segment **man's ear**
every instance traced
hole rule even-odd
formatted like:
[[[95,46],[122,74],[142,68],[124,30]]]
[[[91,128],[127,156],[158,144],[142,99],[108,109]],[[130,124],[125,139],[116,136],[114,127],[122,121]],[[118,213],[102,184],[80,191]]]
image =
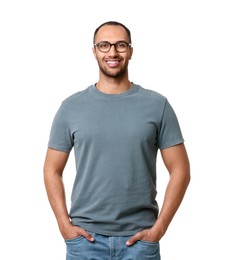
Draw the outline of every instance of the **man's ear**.
[[[96,50],[93,46],[92,51],[95,58],[96,60]]]
[[[133,47],[130,47],[130,53],[129,60],[133,59],[132,58],[133,52]]]

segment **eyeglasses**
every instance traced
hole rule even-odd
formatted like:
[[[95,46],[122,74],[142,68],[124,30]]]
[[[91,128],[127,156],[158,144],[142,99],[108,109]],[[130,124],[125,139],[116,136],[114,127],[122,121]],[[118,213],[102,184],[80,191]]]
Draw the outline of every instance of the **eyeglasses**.
[[[119,41],[113,44],[109,42],[105,41],[100,42],[95,44],[94,45],[95,48],[97,45],[98,50],[104,53],[105,53],[109,52],[112,46],[112,44],[115,48],[117,52],[121,53],[125,52],[128,48],[129,47],[131,46],[131,43],[128,43],[124,41]]]

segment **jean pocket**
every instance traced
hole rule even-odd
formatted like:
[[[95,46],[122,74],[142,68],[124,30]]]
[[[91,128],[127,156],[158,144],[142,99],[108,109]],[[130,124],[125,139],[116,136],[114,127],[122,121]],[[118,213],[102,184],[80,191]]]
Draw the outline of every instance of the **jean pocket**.
[[[68,243],[77,242],[82,240],[83,238],[84,240],[84,236],[80,236],[70,239],[65,239],[65,242]]]
[[[148,245],[154,246],[155,245],[159,246],[159,242],[154,242],[142,240],[139,240],[138,242],[143,244]]]
[[[150,259],[160,260],[160,251],[159,242],[152,242],[140,240],[136,242],[137,246],[138,254],[136,259],[141,259],[145,260]]]

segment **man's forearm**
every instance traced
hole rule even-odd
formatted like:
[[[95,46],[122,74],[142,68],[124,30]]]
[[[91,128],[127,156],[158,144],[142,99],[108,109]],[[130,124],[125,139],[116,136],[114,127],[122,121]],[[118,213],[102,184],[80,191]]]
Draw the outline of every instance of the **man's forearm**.
[[[166,190],[165,195],[164,201],[158,218],[156,223],[153,227],[155,231],[155,229],[159,229],[163,236],[167,229],[174,216],[180,205],[183,199],[190,180],[190,175],[189,170],[186,171],[174,172],[172,173]]]
[[[58,173],[52,172],[45,172],[44,175],[44,180],[47,193],[49,201],[54,213],[58,223],[60,229],[64,226],[70,223],[70,222],[67,209],[65,195],[65,191],[62,178]]]

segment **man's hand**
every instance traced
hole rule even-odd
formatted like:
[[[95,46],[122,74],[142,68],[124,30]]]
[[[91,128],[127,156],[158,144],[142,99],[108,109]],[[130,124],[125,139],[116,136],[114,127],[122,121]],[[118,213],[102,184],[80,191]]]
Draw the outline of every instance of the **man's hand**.
[[[73,239],[77,237],[81,236],[85,237],[88,241],[93,242],[94,240],[94,239],[88,232],[81,228],[77,226],[75,226],[71,224],[71,223],[64,227],[65,228],[60,229],[62,235],[65,240]]]
[[[149,242],[158,242],[160,239],[162,237],[150,229],[146,229],[144,230],[143,230],[137,233],[126,242],[126,245],[129,246],[133,245],[135,243],[140,240],[146,241]]]

